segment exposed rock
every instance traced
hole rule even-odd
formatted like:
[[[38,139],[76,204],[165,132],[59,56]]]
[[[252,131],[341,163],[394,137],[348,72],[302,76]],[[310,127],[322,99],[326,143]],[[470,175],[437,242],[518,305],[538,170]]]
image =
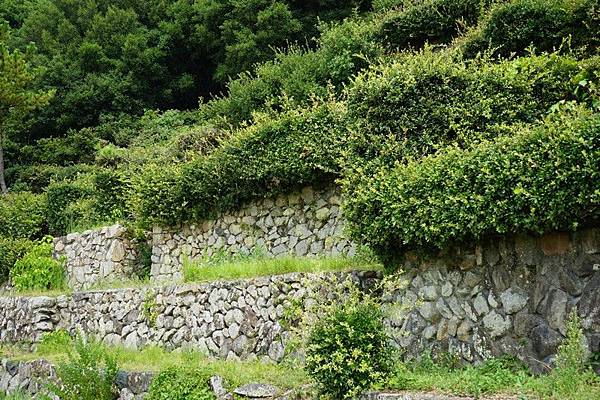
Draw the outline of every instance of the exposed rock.
[[[510,320],[502,317],[501,315],[494,311],[492,311],[483,318],[483,323],[486,329],[489,333],[492,338],[495,338],[501,336],[509,330],[510,326]]]
[[[279,390],[275,386],[267,384],[255,383],[252,383],[236,388],[233,392],[238,395],[245,397],[252,398],[267,398],[276,396]]]
[[[503,307],[506,314],[513,314],[521,310],[526,305],[529,298],[528,296],[512,288],[508,289],[499,295],[502,302]]]

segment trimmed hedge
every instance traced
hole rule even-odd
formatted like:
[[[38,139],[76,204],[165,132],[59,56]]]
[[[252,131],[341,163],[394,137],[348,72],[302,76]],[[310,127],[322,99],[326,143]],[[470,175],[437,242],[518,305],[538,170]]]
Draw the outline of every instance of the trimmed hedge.
[[[434,246],[440,249],[456,242],[476,240],[488,235],[519,232],[540,233],[553,230],[576,229],[580,224],[597,222],[600,215],[600,115],[579,108],[570,111],[563,111],[548,117],[542,124],[515,130],[514,135],[484,142],[470,150],[451,148],[429,157],[390,169],[382,169],[372,176],[362,176],[359,186],[345,188],[345,215],[354,238],[373,247],[381,255],[389,257],[401,250]]]
[[[571,37],[571,47],[578,48],[586,46],[588,52],[595,52],[600,44],[600,4],[598,0],[518,0],[505,3],[501,3],[492,9],[486,18],[482,20],[479,27],[469,34],[462,45],[466,57],[472,57],[491,48],[494,54],[506,57],[515,54],[519,55],[527,53],[527,48],[532,45],[539,51],[553,51],[561,46],[563,41]]]
[[[436,44],[444,44],[449,43],[465,28],[476,24],[482,12],[491,2],[490,0],[426,0],[404,8],[388,13],[385,18],[378,36],[389,47],[403,49],[410,47],[421,48],[425,43]]]
[[[589,73],[574,59],[557,55],[525,57],[514,60],[497,63],[488,63],[483,60],[472,62],[455,60],[450,52],[436,52],[426,49],[418,54],[403,54],[398,61],[386,66],[374,68],[356,78],[348,96],[348,112],[353,124],[349,164],[363,169],[381,165],[391,166],[408,157],[422,157],[450,143],[466,147],[484,139],[497,136],[508,129],[508,125],[519,122],[533,122],[545,114],[552,105],[561,100],[570,98],[581,79]]]
[[[171,224],[191,220],[201,220],[217,210],[235,208],[252,199],[266,197],[325,181],[330,182],[340,171],[339,159],[347,137],[345,129],[345,106],[339,103],[330,102],[303,109],[296,109],[273,116],[263,116],[249,127],[239,131],[219,148],[209,155],[180,167],[150,167],[136,182],[137,215],[145,221]]]
[[[46,229],[45,213],[46,207],[46,197],[43,195],[37,195],[27,192],[19,192],[17,193],[12,193],[6,196],[0,197],[0,236],[14,239],[21,238],[34,239],[39,238],[45,233]]]

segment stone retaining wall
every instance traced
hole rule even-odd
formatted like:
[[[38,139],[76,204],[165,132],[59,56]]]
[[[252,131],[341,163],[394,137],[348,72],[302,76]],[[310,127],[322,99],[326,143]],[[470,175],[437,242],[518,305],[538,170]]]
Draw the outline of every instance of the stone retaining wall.
[[[181,267],[185,259],[192,259],[202,256],[210,256],[219,251],[229,254],[246,253],[259,249],[273,256],[292,254],[297,256],[336,255],[354,255],[355,245],[344,236],[344,223],[340,211],[340,196],[338,187],[319,190],[308,187],[299,192],[279,196],[274,199],[265,199],[253,202],[238,211],[221,213],[216,218],[194,225],[187,225],[170,228],[154,228],[152,238],[152,260],[151,277],[156,280],[176,280],[181,278]]]
[[[588,229],[573,234],[554,233],[538,238],[522,236],[492,240],[469,248],[456,248],[428,260],[420,259],[413,254],[406,254],[404,265],[410,284],[408,288],[387,296],[393,301],[416,305],[406,318],[390,319],[390,323],[397,331],[404,330],[409,335],[397,336],[397,343],[414,357],[426,349],[459,354],[464,360],[472,362],[508,353],[520,358],[536,371],[544,370],[552,362],[558,346],[566,332],[565,322],[572,311],[576,311],[581,318],[589,349],[595,352],[600,351],[600,229]]]
[[[302,300],[308,296],[306,281],[321,281],[323,286],[314,290],[325,290],[335,282],[346,279],[362,284],[377,275],[369,272],[350,272],[346,273],[311,274],[291,274],[253,279],[149,288],[120,289],[101,291],[81,292],[59,297],[0,297],[0,343],[37,342],[44,333],[63,328],[72,333],[81,332],[87,335],[92,335],[109,344],[122,344],[131,349],[152,344],[170,349],[183,348],[193,348],[210,355],[231,359],[245,359],[263,357],[276,361],[282,359],[286,334],[283,330],[281,323],[285,305],[296,299]]]
[[[132,276],[136,259],[136,250],[127,237],[125,227],[118,225],[114,225],[97,230],[91,230],[80,233],[74,233],[54,239],[54,258],[65,258],[66,277],[69,287],[76,290],[87,289],[102,281],[114,281]]]
[[[19,392],[34,395],[40,393],[44,393],[44,388],[47,382],[56,380],[56,370],[54,366],[45,360],[23,361],[14,361],[7,359],[2,359],[0,366],[0,393],[7,394]],[[138,400],[142,399],[149,389],[153,375],[152,373],[144,372],[130,372],[120,371],[117,375],[117,385],[119,392],[119,396],[117,400]]]

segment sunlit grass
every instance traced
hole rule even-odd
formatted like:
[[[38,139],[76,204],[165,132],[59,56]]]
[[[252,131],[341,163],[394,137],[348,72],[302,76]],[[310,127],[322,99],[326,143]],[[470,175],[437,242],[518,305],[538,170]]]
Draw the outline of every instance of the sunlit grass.
[[[241,279],[291,273],[295,272],[304,273],[332,272],[354,270],[381,270],[382,266],[371,258],[365,257],[299,257],[287,256],[274,258],[260,254],[221,256],[201,258],[193,261],[185,261],[183,267],[184,282],[200,282],[207,281]]]

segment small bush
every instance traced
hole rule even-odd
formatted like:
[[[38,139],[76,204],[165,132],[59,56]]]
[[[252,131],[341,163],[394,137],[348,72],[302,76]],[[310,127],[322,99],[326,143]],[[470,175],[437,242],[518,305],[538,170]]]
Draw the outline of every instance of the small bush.
[[[0,236],[15,238],[21,238],[36,239],[41,237],[45,231],[45,196],[32,194],[27,192],[11,193],[0,198]]]
[[[0,282],[5,282],[8,278],[11,270],[17,261],[23,257],[34,245],[34,242],[28,239],[15,239],[0,237]]]
[[[52,237],[46,237],[39,242],[19,260],[14,265],[10,272],[10,277],[12,282],[16,289],[21,291],[30,290],[36,290],[59,289],[63,288],[65,283],[65,274],[63,265],[63,261],[55,260],[52,256]]]
[[[212,400],[216,398],[208,386],[209,375],[199,370],[179,367],[169,367],[158,374],[153,380],[148,394],[145,398],[148,400]]]
[[[93,342],[85,343],[79,336],[74,342],[75,354],[69,354],[69,361],[58,364],[57,369],[58,383],[49,385],[48,390],[62,400],[113,400],[117,397],[116,378],[118,367],[116,361],[99,345]]]
[[[384,314],[380,304],[366,294],[365,296],[350,296],[343,302],[335,304],[319,317],[309,334],[306,351],[306,370],[317,382],[322,393],[334,399],[346,399],[355,398],[363,391],[384,381],[393,369],[393,354],[389,337],[383,322]]]
[[[372,175],[365,175],[355,180],[359,185],[349,189],[345,199],[345,214],[354,238],[369,244],[382,255],[389,256],[402,249],[434,246],[442,248],[458,241],[472,241],[484,236],[511,232],[540,233],[553,230],[575,229],[583,223],[592,223],[600,218],[600,192],[598,188],[600,155],[600,116],[579,107],[573,106],[549,116],[542,124],[529,128],[513,129],[513,135],[482,143],[469,150],[452,148],[432,156],[388,169],[384,168]]]
[[[498,4],[481,23],[479,27],[470,33],[462,44],[465,55],[471,57],[491,49],[494,54],[506,57],[514,54],[521,55],[526,53],[528,47],[533,46],[539,51],[553,51],[561,47],[564,41],[569,41],[564,45],[576,48],[586,47],[587,52],[593,53],[600,44],[600,5],[597,0],[516,0]]]

